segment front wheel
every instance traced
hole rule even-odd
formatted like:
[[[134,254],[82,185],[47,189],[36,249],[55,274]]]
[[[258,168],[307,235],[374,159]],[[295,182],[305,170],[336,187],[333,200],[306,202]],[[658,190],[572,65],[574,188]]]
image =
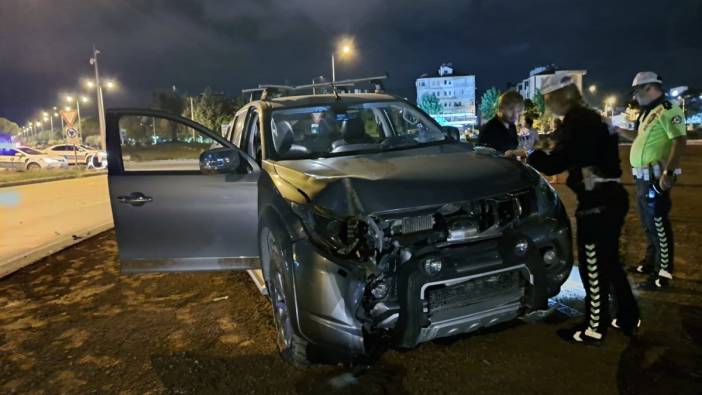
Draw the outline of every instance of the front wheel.
[[[290,302],[289,283],[289,260],[286,253],[290,253],[289,242],[267,225],[263,225],[260,234],[260,254],[264,267],[268,267],[267,287],[273,310],[273,315],[276,332],[276,342],[279,353],[285,361],[298,368],[306,367],[311,365],[307,355],[308,342],[297,333],[292,321],[292,306]]]
[[[28,163],[27,170],[29,171],[33,171],[40,170],[41,168],[41,166],[37,163],[30,163],[29,165]]]

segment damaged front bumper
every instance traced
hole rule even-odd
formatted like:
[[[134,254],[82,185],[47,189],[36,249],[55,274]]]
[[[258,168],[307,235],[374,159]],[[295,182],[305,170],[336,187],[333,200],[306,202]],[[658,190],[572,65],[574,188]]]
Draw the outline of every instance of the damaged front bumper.
[[[437,338],[469,332],[515,319],[526,312],[546,308],[548,298],[558,293],[572,266],[570,226],[567,221],[532,216],[496,238],[438,248],[423,248],[401,265],[395,276],[386,279],[389,291],[379,299],[372,297],[370,291],[374,284],[368,281],[364,270],[356,263],[329,256],[305,238],[293,243],[293,284],[295,296],[295,323],[303,337],[312,343],[349,355],[365,354],[368,337],[384,334],[394,346],[409,347]],[[429,259],[442,261],[440,270],[431,273],[424,267]],[[515,244],[527,243],[526,251],[515,251]]]

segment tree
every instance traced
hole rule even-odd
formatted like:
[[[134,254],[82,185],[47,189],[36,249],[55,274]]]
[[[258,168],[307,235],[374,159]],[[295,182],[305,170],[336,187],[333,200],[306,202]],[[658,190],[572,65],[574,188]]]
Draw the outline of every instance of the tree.
[[[533,100],[533,103],[539,115],[544,115],[546,111],[545,110],[545,102],[544,97],[540,90],[537,90]]]
[[[435,95],[431,94],[424,94],[421,98],[419,105],[420,108],[428,114],[433,115],[440,114],[443,109],[439,100]]]
[[[488,120],[494,117],[497,109],[498,100],[501,94],[500,90],[494,87],[492,87],[483,93],[481,99],[479,109],[481,116],[483,120]]]
[[[245,104],[243,97],[229,97],[222,93],[216,93],[208,86],[202,94],[195,98],[194,107],[194,120],[198,122],[212,130],[219,131],[222,124],[229,122],[234,116],[237,110]]]
[[[175,92],[155,92],[153,98],[155,107],[161,110],[167,112],[177,115],[182,115],[186,106],[185,98],[174,91]],[[177,141],[178,128],[174,127],[170,127],[171,133],[171,141]],[[161,127],[167,128],[168,122],[164,120],[160,120]],[[157,126],[153,126],[160,130],[161,128]],[[157,122],[155,118],[153,122]]]
[[[0,118],[0,134],[4,134],[15,135],[19,134],[21,132],[21,128],[20,127],[17,123],[13,122],[8,119],[1,117]]]
[[[176,115],[182,115],[186,107],[186,101],[184,97],[174,92],[155,92],[153,95],[153,103],[156,108],[163,111],[169,112]]]

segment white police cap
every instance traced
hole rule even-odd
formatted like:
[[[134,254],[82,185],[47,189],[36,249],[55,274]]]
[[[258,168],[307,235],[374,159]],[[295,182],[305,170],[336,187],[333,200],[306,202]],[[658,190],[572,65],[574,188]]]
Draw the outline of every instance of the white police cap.
[[[542,94],[547,94],[552,92],[566,87],[571,85],[575,85],[575,80],[572,75],[566,74],[555,74],[546,77],[542,80],[542,84],[540,90]]]
[[[654,72],[648,71],[643,71],[637,73],[632,83],[632,87],[636,87],[642,85],[651,83],[655,83],[662,84],[662,80],[658,74]]]

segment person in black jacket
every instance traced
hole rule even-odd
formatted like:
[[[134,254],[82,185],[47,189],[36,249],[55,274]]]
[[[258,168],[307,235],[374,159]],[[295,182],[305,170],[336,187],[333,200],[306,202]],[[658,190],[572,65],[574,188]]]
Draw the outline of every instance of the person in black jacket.
[[[498,100],[498,107],[496,115],[480,128],[477,144],[489,147],[494,149],[501,153],[509,150],[513,150],[518,147],[519,141],[515,124],[519,118],[524,109],[524,101],[522,96],[516,91],[508,91],[501,95]]]
[[[577,194],[578,204],[576,212],[578,257],[578,267],[586,293],[586,314],[584,323],[573,328],[559,331],[559,335],[567,341],[590,344],[599,344],[604,338],[610,324],[632,337],[640,323],[638,306],[619,258],[619,238],[628,206],[628,194],[620,183],[621,173],[618,146],[618,136],[610,134],[607,126],[598,113],[584,106],[580,92],[570,76],[555,75],[545,79],[542,88],[546,104],[555,115],[564,117],[556,145],[550,153],[539,150],[530,153],[515,151],[506,152],[507,157],[526,157],[529,164],[546,175],[553,175],[568,170],[567,185]],[[613,290],[617,306],[615,318],[610,321],[609,300],[610,285]]]

